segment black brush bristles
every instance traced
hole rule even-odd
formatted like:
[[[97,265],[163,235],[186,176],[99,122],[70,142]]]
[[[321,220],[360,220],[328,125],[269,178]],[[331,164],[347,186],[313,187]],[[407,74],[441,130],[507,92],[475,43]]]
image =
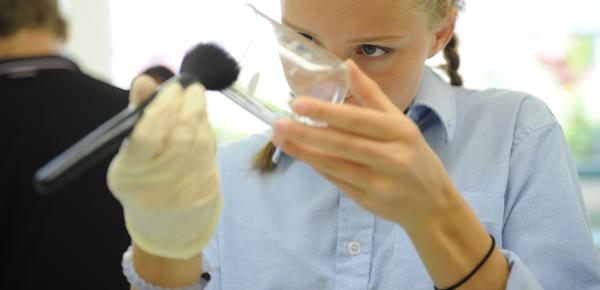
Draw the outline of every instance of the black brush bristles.
[[[240,71],[237,61],[231,57],[228,53],[216,44],[208,43],[203,43],[194,47],[185,55],[181,65],[180,73],[192,76],[198,81],[204,85],[207,90],[222,90],[233,84],[236,80]]]

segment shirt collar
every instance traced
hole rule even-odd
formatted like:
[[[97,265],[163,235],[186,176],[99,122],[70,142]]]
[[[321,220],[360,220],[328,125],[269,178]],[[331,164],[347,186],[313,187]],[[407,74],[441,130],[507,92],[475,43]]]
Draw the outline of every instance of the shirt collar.
[[[417,122],[424,116],[427,111],[433,112],[445,128],[447,142],[451,141],[453,137],[456,124],[456,103],[454,91],[450,85],[434,72],[432,68],[426,66],[423,73],[421,83],[416,96],[413,102],[410,106],[407,114],[413,121]]]
[[[72,61],[64,57],[56,55],[52,55],[50,56],[42,56],[26,58],[6,59],[0,59],[0,76],[5,76],[9,78],[29,77],[37,75],[38,71],[49,70],[68,70],[76,72],[80,72],[79,67]]]

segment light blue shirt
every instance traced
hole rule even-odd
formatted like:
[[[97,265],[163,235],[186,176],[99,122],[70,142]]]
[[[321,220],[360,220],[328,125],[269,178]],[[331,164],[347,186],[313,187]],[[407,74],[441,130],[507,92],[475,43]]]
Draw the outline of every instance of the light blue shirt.
[[[538,289],[577,290],[600,289],[600,260],[593,243],[577,175],[562,130],[549,110],[541,101],[525,93],[503,90],[475,91],[449,85],[430,70],[426,69],[417,95],[409,113],[443,163],[450,177],[488,231],[494,236],[511,266],[507,289]],[[270,132],[219,148],[219,157],[224,205],[219,226],[213,240],[204,252],[213,266],[213,278],[207,289],[414,289],[432,290],[433,283],[407,235],[399,225],[382,219],[363,209],[304,163],[283,155],[275,173],[262,175],[252,168],[252,158],[270,138]]]

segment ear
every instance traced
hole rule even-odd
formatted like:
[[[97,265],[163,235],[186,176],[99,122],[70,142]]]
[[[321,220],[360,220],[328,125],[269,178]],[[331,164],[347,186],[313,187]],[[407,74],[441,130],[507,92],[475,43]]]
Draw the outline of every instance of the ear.
[[[456,20],[455,16],[451,16],[446,22],[441,25],[434,32],[428,56],[429,59],[434,56],[442,50],[448,43],[451,39],[454,34],[455,28]]]

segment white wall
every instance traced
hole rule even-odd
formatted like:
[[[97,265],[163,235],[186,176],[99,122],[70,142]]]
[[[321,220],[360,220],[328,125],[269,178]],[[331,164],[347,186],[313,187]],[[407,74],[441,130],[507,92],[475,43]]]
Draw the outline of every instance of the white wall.
[[[110,11],[109,7],[110,1],[106,0],[88,0],[84,1],[68,0],[61,0],[61,7],[69,25],[69,36],[66,54],[74,59],[86,73],[103,80],[108,81],[111,79],[111,72],[110,68],[111,60]]]

